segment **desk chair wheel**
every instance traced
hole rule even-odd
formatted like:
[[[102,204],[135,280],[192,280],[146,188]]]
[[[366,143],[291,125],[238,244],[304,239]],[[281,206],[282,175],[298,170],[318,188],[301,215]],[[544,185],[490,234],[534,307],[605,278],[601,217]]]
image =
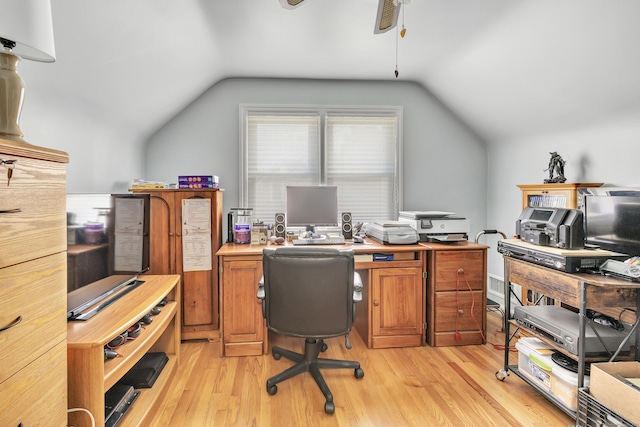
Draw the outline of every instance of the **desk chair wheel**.
[[[274,349],[276,348],[273,348],[272,351],[272,355],[275,360],[280,360],[281,356],[281,354]]]
[[[331,401],[326,401],[325,405],[324,410],[326,414],[334,414],[335,412],[335,406],[333,402]]]
[[[355,368],[354,371],[354,375],[356,379],[360,379],[364,377],[364,371],[360,368]]]
[[[266,389],[269,395],[274,395],[276,394],[278,389],[277,390],[277,385],[271,385],[267,384]]]

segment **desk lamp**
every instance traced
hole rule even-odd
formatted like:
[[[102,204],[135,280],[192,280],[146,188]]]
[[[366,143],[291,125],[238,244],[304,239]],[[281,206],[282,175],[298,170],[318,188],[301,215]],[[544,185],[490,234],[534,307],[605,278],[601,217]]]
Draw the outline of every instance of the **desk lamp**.
[[[17,64],[22,58],[44,62],[55,62],[55,53],[51,7],[50,0],[3,0],[0,19],[0,137],[11,140],[25,143],[22,132],[19,126],[19,118],[23,102],[25,87],[24,82],[17,72]]]

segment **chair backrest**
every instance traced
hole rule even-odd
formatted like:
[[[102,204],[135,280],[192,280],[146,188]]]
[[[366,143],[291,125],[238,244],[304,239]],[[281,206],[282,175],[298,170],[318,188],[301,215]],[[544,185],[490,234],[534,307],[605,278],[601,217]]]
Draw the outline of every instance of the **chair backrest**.
[[[268,248],[263,251],[263,273],[265,297],[264,302],[265,316],[268,329],[274,332],[297,337],[325,338],[347,334],[351,330],[354,312],[353,293],[354,289],[354,260],[352,251],[344,251],[333,248],[317,248],[316,247],[283,247],[275,249]]]

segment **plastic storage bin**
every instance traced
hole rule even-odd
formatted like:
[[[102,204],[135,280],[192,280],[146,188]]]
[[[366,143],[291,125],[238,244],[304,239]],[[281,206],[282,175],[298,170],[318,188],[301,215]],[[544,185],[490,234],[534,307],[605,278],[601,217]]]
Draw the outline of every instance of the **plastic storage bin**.
[[[577,410],[578,402],[578,374],[566,369],[554,363],[552,368],[551,385],[551,393],[557,398],[574,411]],[[589,387],[590,376],[584,376],[584,387]]]
[[[542,388],[551,393],[551,381],[553,365],[551,358],[552,348],[543,343],[542,341],[536,338],[523,337],[518,340],[516,347],[519,353],[518,358],[518,370],[523,374],[531,379]]]

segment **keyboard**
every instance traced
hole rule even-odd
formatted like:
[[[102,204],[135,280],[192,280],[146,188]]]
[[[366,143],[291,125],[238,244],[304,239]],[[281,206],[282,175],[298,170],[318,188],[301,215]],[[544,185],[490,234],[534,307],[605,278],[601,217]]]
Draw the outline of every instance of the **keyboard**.
[[[338,245],[345,244],[345,240],[344,237],[329,237],[325,238],[307,238],[295,239],[292,241],[294,246],[301,245]]]

